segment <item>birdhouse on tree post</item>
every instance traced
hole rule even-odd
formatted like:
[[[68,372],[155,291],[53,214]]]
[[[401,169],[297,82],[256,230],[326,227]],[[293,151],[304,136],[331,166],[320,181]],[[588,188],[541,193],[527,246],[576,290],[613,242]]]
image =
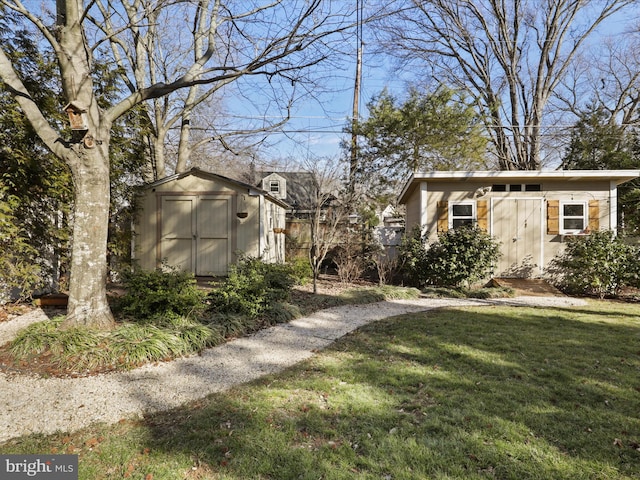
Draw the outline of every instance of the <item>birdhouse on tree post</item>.
[[[88,126],[88,118],[86,113],[86,109],[73,102],[64,107],[64,110],[68,115],[70,123],[71,129],[75,131],[87,131],[89,127]]]
[[[89,126],[88,123],[88,117],[85,109],[76,103],[71,102],[64,107],[64,110],[68,115],[75,142],[76,141],[82,141],[85,147],[90,149],[95,147],[96,143],[93,136],[88,133]]]

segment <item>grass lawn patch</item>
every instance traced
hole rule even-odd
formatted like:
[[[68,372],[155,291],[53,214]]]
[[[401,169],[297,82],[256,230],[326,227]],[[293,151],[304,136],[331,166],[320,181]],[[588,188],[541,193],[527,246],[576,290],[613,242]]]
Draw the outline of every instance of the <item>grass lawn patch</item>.
[[[0,453],[79,453],[81,479],[141,478],[154,479],[485,479],[632,479],[640,477],[640,313],[636,305],[595,301],[582,308],[469,307],[400,316],[372,324],[344,337],[330,348],[279,375],[273,375],[172,411],[108,427],[97,426],[76,433],[18,438],[0,446]]]

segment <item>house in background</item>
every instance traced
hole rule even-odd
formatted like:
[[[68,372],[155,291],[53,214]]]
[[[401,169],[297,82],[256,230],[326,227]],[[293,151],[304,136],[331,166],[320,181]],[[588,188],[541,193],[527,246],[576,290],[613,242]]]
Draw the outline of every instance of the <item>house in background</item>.
[[[230,265],[236,262],[238,253],[260,258],[267,262],[285,262],[285,215],[288,205],[280,199],[257,187],[195,168],[186,172],[167,177],[145,186],[139,198],[137,216],[133,228],[133,257],[142,269],[155,269],[165,264],[199,276],[226,275]]]
[[[262,189],[283,200],[290,206],[286,216],[287,233],[290,240],[287,247],[288,254],[287,258],[299,256],[306,256],[311,244],[310,220],[316,212],[316,204],[321,196],[324,204],[320,213],[321,217],[331,206],[336,199],[333,195],[319,191],[312,172],[278,172],[262,172],[257,183]],[[379,223],[373,230],[372,234],[391,258],[395,258],[397,248],[400,244],[404,230],[404,218],[398,215],[395,208],[389,205],[382,211],[377,212]],[[354,214],[348,219],[349,225],[345,224],[345,228],[353,228],[353,224],[358,222],[358,217]]]
[[[573,170],[552,171],[437,171],[414,174],[406,183],[399,197],[399,202],[406,205],[406,228],[408,232],[416,225],[428,234],[429,243],[435,241],[439,233],[467,224],[476,224],[501,243],[502,256],[494,273],[495,277],[515,277],[526,278],[542,276],[549,262],[563,250],[565,243],[573,237],[604,229],[617,231],[617,186],[640,176],[640,170],[589,171]]]
[[[271,195],[283,201],[289,206],[286,212],[286,232],[290,241],[287,247],[288,257],[306,257],[311,244],[311,232],[310,221],[316,212],[316,204],[321,196],[326,197],[318,191],[317,183],[314,178],[314,174],[310,172],[279,172],[260,172],[257,183],[260,187]]]

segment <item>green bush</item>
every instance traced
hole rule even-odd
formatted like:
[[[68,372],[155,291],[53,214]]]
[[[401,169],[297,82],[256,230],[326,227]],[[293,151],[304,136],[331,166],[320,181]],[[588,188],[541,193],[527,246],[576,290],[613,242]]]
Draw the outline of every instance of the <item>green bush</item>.
[[[428,284],[442,286],[459,287],[466,283],[468,289],[474,283],[488,276],[500,257],[500,244],[493,239],[490,235],[483,230],[475,226],[466,226],[452,229],[438,236],[438,241],[431,245],[427,251],[425,271]]]
[[[238,314],[256,317],[264,313],[272,305],[279,302],[286,302],[290,297],[290,291],[295,283],[293,269],[290,265],[265,263],[258,259],[250,257],[241,257],[237,264],[231,267],[228,278],[223,282],[213,285],[213,290],[209,293],[207,298],[212,311],[219,314]]]
[[[139,321],[145,321],[171,314],[187,316],[200,314],[203,310],[205,295],[197,286],[195,278],[192,273],[173,270],[165,271],[158,269],[153,271],[135,270],[124,274],[123,283],[126,293],[116,303],[114,310]]]
[[[467,226],[455,229],[451,229],[439,236],[437,241],[427,246],[426,235],[423,235],[417,226],[403,240],[397,253],[402,260],[400,271],[406,284],[421,288],[427,285],[450,287],[459,287],[465,284],[469,287],[475,282],[482,279],[488,275],[500,256],[499,243],[484,231],[476,227]]]
[[[421,287],[425,284],[427,280],[425,276],[426,256],[427,252],[426,248],[427,242],[426,236],[421,233],[420,227],[416,226],[408,234],[404,236],[398,248],[397,255],[401,262],[398,269],[404,284],[415,287]]]
[[[629,286],[640,286],[640,248],[625,244],[623,239],[610,231],[598,231],[586,236],[577,237],[568,242],[563,253],[554,259],[551,270],[554,276],[553,281],[560,289],[568,293],[594,295],[600,298],[611,295],[616,296],[622,287]]]
[[[296,285],[304,285],[308,283],[312,279],[313,273],[311,266],[307,258],[296,258],[292,261],[287,263],[290,269],[290,273],[293,278]]]
[[[33,240],[29,237],[27,229],[14,214],[14,210],[19,209],[19,200],[17,196],[7,194],[7,189],[3,188],[0,191],[0,237],[0,305],[13,300],[25,300],[31,297],[32,293],[38,288],[45,286],[43,270],[39,264],[39,252],[33,245]]]

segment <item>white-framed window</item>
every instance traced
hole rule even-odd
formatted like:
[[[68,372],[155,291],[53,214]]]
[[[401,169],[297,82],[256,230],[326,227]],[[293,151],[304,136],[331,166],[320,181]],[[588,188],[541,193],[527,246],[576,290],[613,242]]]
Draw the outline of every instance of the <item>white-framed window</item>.
[[[588,225],[588,206],[587,202],[573,201],[569,202],[562,202],[560,206],[560,233],[565,234],[577,234],[585,231]]]
[[[476,202],[449,202],[449,228],[453,228],[453,229],[461,227],[465,225],[475,225],[476,221]]]
[[[280,193],[280,184],[279,180],[270,180],[269,183],[269,192],[273,194],[277,194]]]

